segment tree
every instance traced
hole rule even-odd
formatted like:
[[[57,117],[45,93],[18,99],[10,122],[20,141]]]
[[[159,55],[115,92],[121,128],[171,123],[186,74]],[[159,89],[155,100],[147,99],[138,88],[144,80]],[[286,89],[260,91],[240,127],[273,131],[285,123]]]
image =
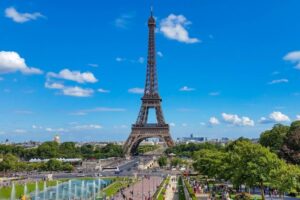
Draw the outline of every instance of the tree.
[[[45,170],[48,171],[58,171],[62,169],[62,162],[58,160],[54,159],[50,159],[46,164],[45,166]]]
[[[292,123],[288,133],[283,143],[283,145],[281,149],[280,154],[286,161],[295,164],[300,164],[300,121],[297,121]]]
[[[59,157],[59,144],[56,142],[44,142],[44,143],[40,145],[37,149],[37,154],[39,157],[40,158],[45,159],[50,158],[48,159],[55,158]]]
[[[166,156],[162,156],[158,159],[158,163],[160,167],[163,167],[167,165],[167,157]]]
[[[272,170],[270,174],[272,181],[270,183],[272,187],[278,189],[278,190],[282,196],[285,193],[283,192],[287,192],[291,193],[296,191],[300,186],[300,170],[299,166],[288,164],[282,161],[281,166],[280,168]]]
[[[278,169],[282,166],[282,162],[277,156],[277,155],[271,152],[266,148],[258,144],[254,144],[250,142],[244,141],[239,141],[234,145],[232,150],[229,152],[228,157],[227,163],[229,163],[227,170],[232,171],[231,175],[230,180],[233,184],[244,184],[248,186],[248,187],[259,186],[261,190],[261,195],[263,200],[265,199],[264,192],[265,183],[273,181],[270,175],[272,171]]]
[[[260,135],[259,143],[262,145],[266,147],[269,147],[271,151],[277,154],[278,154],[283,145],[284,140],[289,130],[289,126],[285,126],[280,124],[275,124],[272,129],[264,132]]]
[[[180,158],[176,157],[174,158],[172,158],[171,161],[171,166],[176,167],[182,164],[183,162]]]
[[[4,161],[0,162],[0,171],[4,171],[5,172],[9,171],[13,171],[17,170],[18,166],[18,158],[12,154],[10,153],[7,154],[3,156],[3,160]]]
[[[195,143],[181,144],[169,148],[165,150],[166,154],[174,153],[175,154],[179,156],[192,157],[194,152],[198,151],[202,149],[222,149],[223,147],[219,144],[214,144],[206,142],[207,143],[198,143],[200,144]]]
[[[223,151],[207,149],[202,149],[204,150],[197,151],[194,155],[194,160],[196,160],[196,161],[193,165],[194,169],[198,171],[199,173],[207,176],[213,178],[218,178],[220,179],[224,177],[225,168],[226,164],[224,160],[226,158],[227,154],[228,153],[223,152]]]
[[[80,152],[81,151],[77,148],[76,147],[74,142],[65,142],[59,145],[59,153],[61,157],[68,158],[79,158],[81,157]]]

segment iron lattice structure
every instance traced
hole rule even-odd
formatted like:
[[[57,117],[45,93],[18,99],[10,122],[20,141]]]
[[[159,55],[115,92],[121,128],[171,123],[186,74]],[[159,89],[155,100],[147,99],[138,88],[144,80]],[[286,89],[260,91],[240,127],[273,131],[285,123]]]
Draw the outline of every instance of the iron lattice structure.
[[[165,141],[165,142],[169,147],[174,145],[173,141],[170,134],[169,125],[165,121],[161,105],[162,100],[159,94],[158,89],[158,82],[156,64],[156,59],[155,36],[155,32],[156,22],[151,11],[151,15],[148,21],[149,34],[148,43],[148,53],[147,64],[146,81],[145,85],[144,94],[142,98],[142,103],[138,117],[136,123],[132,125],[132,130],[124,146],[124,151],[126,155],[133,155],[137,153],[137,149],[140,143],[144,140],[148,138],[159,138]],[[155,109],[156,119],[157,122],[152,124],[148,123],[148,117],[150,109]]]

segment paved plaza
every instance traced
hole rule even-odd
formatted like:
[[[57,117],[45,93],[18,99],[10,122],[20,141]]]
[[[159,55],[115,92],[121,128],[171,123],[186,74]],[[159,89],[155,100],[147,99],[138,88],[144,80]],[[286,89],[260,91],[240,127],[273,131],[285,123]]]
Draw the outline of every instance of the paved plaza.
[[[158,186],[160,185],[163,180],[163,178],[158,176],[149,176],[151,177],[146,176],[142,178],[138,181],[138,182],[118,193],[114,198],[114,200],[125,200],[123,199],[130,200],[128,199],[136,200],[147,199],[147,200],[153,196],[156,191]]]

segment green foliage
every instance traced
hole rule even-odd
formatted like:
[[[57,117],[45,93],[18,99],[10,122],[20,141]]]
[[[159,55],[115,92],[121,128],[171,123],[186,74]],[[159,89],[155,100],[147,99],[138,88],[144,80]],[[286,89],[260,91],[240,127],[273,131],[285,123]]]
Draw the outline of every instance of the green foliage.
[[[0,162],[0,171],[4,171],[5,172],[10,171],[14,171],[18,168],[17,164],[18,162],[18,158],[10,153],[9,153],[5,155],[2,162]]]
[[[110,143],[104,147],[100,148],[101,147],[95,147],[89,144],[87,145],[83,145],[80,150],[82,150],[81,151],[83,158],[90,159],[92,158],[97,159],[101,159],[111,157],[122,157],[124,156],[122,146]]]
[[[252,199],[250,194],[248,193],[243,192],[243,193],[236,194],[234,199],[237,200],[251,200]]]
[[[58,160],[54,159],[50,159],[50,160],[41,166],[41,169],[45,171],[71,171],[73,170],[73,166],[69,163],[64,163]]]
[[[183,163],[182,159],[181,159],[177,157],[173,158],[171,160],[171,165],[172,167],[176,167],[182,164]]]
[[[168,177],[164,179],[156,191],[154,195],[153,194],[154,199],[161,200],[165,199],[164,198],[164,195],[166,191],[166,185],[168,185],[170,180],[170,176],[166,176]]]
[[[194,152],[198,151],[202,149],[220,149],[224,148],[219,144],[205,143],[198,143],[200,144],[194,143],[189,143],[187,144],[180,144],[173,147],[168,148],[165,152],[167,154],[173,153],[177,155],[177,156],[181,156],[192,157]]]
[[[142,154],[153,151],[159,148],[159,146],[157,145],[141,145],[143,146],[139,146],[138,149],[138,154]]]
[[[59,144],[56,142],[44,142],[44,143],[39,146],[38,145],[37,152],[37,156],[42,159],[52,158],[56,158],[59,157]]]
[[[292,123],[289,131],[287,135],[285,140],[284,140],[282,148],[280,153],[282,157],[283,158],[289,162],[295,164],[300,164],[300,121],[297,121]]]
[[[178,180],[178,194],[179,200],[186,200],[185,196],[183,183],[181,175]]]
[[[167,165],[167,157],[166,156],[162,156],[158,159],[158,163],[160,167],[163,167]]]
[[[271,152],[268,148],[264,147],[259,144],[254,144],[247,140],[243,139],[233,142],[226,147],[226,151],[220,150],[214,150],[208,149],[199,151],[194,153],[195,162],[193,166],[198,172],[211,178],[215,178],[219,180],[224,180],[229,181],[236,186],[239,186],[243,184],[249,187],[258,186],[263,192],[264,185],[268,185],[273,188],[277,188],[280,192],[290,192],[300,188],[300,170],[298,166],[286,164],[283,160],[279,159],[277,155]],[[264,199],[264,195],[262,191],[262,199]]]
[[[193,189],[189,183],[185,178],[184,181],[184,182],[188,191],[190,196],[192,199],[193,200],[197,200],[196,196]]]
[[[226,170],[225,169],[226,165],[225,161],[227,154],[226,152],[215,150],[217,149],[204,149],[194,153],[194,160],[196,160],[196,161],[193,165],[195,170],[196,170],[203,174],[213,178],[223,178],[226,174],[225,175]]]
[[[285,192],[292,193],[297,190],[299,191],[300,187],[300,170],[299,166],[282,163],[282,166],[279,168],[272,171],[270,175],[272,180],[271,185],[279,190],[279,192],[283,193]]]
[[[26,149],[23,147],[12,145],[0,145],[0,154],[3,158],[3,160],[0,164],[0,171],[6,172],[9,171],[13,172],[22,171],[42,170],[51,171],[57,171],[61,170],[66,171],[72,171],[74,167],[70,164],[66,163],[62,163],[54,158],[81,158],[85,159],[96,158],[96,159],[112,157],[123,157],[123,151],[122,146],[113,144],[109,144],[102,148],[89,145],[84,145],[80,148],[81,147],[76,147],[75,143],[71,142],[67,142],[60,144],[56,142],[46,142],[34,149]],[[33,158],[50,159],[47,163],[31,163],[25,162]]]
[[[78,158],[83,156],[81,155],[80,154],[80,149],[76,147],[74,142],[65,142],[59,145],[59,153],[60,157],[67,158]]]
[[[260,135],[259,143],[264,146],[267,147],[269,147],[271,151],[278,154],[283,144],[285,138],[289,130],[289,126],[285,126],[280,124],[275,124],[272,129],[264,132]]]
[[[77,148],[74,142],[66,142],[59,144],[56,142],[45,142],[36,148],[26,149],[26,148],[14,145],[0,145],[0,155],[11,154],[23,160],[29,160],[33,158],[47,159],[56,158],[81,158],[88,159],[93,158],[100,159],[98,158],[118,157],[122,157],[123,153],[122,146],[114,144],[109,144],[102,148],[87,144]]]
[[[117,180],[104,189],[103,190],[103,191],[106,195],[107,197],[111,197],[119,192],[119,190],[128,186],[131,182],[131,180],[127,178],[123,178],[125,179],[121,179]]]
[[[228,168],[225,170],[232,172],[230,179],[233,184],[238,185],[245,184],[250,187],[254,186],[258,186],[262,187],[267,182],[272,182],[270,175],[271,171],[277,169],[281,166],[282,162],[277,156],[276,154],[272,153],[266,148],[258,144],[254,144],[245,141],[241,141],[236,144],[231,152],[230,151],[227,158]]]

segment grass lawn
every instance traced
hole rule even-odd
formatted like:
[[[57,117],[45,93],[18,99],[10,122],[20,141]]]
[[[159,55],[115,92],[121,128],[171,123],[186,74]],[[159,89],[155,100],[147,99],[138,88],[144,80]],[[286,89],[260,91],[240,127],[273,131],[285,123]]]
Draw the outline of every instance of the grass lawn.
[[[4,187],[0,189],[0,199],[10,199],[11,191],[12,188],[10,187]],[[24,185],[15,184],[16,194],[16,198],[20,198],[24,193]],[[27,186],[28,194],[34,191],[35,191],[35,182],[30,182],[32,183],[27,183]],[[38,186],[40,191],[43,190],[44,186],[44,181],[40,181],[39,183],[38,181]],[[56,181],[47,181],[47,187],[55,186],[56,185]]]
[[[184,189],[182,177],[179,177],[178,182],[178,192],[179,200],[187,200],[185,198]]]
[[[107,195],[106,196],[110,197],[115,195],[120,189],[129,186],[127,185],[132,183],[129,178],[117,178],[113,183],[104,189],[103,188],[103,192]]]

